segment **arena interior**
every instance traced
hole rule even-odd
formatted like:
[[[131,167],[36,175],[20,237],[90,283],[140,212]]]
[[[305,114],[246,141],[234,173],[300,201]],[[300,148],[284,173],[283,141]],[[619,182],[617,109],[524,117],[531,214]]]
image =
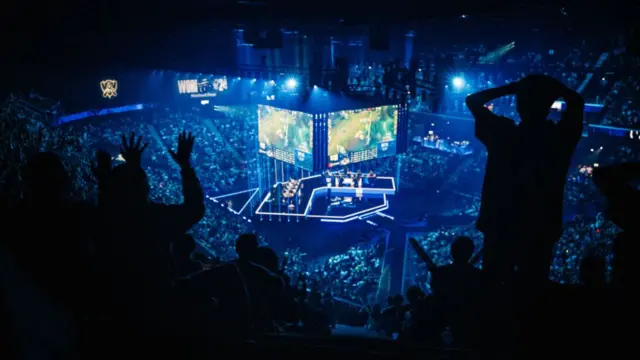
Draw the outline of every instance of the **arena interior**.
[[[256,356],[321,353],[325,356],[488,358],[517,358],[561,352],[575,355],[588,346],[607,348],[610,355],[627,345],[627,290],[631,288],[625,254],[638,213],[628,204],[624,222],[613,215],[609,192],[593,176],[640,161],[640,65],[637,34],[622,15],[603,14],[601,19],[579,7],[546,6],[446,8],[424,17],[393,11],[387,22],[320,14],[292,21],[287,11],[267,22],[254,19],[261,11],[276,13],[280,7],[266,1],[220,7],[233,16],[195,16],[191,22],[171,21],[160,32],[156,11],[138,25],[111,10],[94,19],[57,26],[50,19],[37,21],[44,31],[18,31],[7,47],[11,65],[4,75],[0,146],[0,190],[3,214],[2,258],[2,330],[0,350],[25,359],[95,358],[108,354],[219,356],[231,344]],[[553,239],[546,284],[519,281],[526,265],[511,265],[509,278],[493,284],[486,268],[485,227],[476,225],[481,211],[488,212],[486,176],[491,147],[483,143],[468,95],[524,83],[531,73],[552,77],[584,102],[579,127],[581,133],[566,172],[561,213],[562,233]],[[517,188],[529,204],[545,203],[551,194],[536,187],[550,163],[539,163],[555,147],[551,134],[526,139],[526,156],[514,159],[511,185],[492,197],[513,197]],[[515,199],[508,218],[528,217],[508,224],[492,224],[493,232],[511,232],[504,258],[520,252],[527,234],[546,234],[548,216],[519,208]],[[515,91],[485,103],[485,108],[521,129],[526,127]],[[562,124],[572,111],[572,99],[557,97],[547,113],[553,124]],[[637,198],[638,176],[617,173],[629,187],[628,203]],[[467,251],[463,266],[452,254]],[[131,199],[146,193],[142,206]],[[176,17],[198,9],[176,11]]]

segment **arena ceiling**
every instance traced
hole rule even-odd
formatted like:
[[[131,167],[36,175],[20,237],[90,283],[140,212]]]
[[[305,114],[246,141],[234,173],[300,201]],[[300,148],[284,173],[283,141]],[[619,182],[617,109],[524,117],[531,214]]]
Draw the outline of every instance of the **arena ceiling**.
[[[166,62],[177,62],[191,57],[197,61],[202,52],[226,51],[213,45],[240,24],[268,28],[281,27],[294,28],[320,33],[352,26],[376,24],[409,28],[421,26],[425,21],[465,15],[501,19],[510,18],[514,14],[528,18],[539,16],[548,23],[551,18],[563,23],[562,16],[585,17],[587,26],[597,23],[623,23],[617,13],[624,11],[621,7],[612,5],[594,10],[593,6],[574,0],[566,0],[563,5],[555,1],[463,0],[434,1],[396,0],[385,3],[368,0],[324,0],[320,1],[280,0],[243,1],[233,0],[158,0],[154,2],[138,0],[101,0],[90,2],[75,0],[61,0],[54,3],[12,0],[0,15],[0,29],[4,35],[7,62],[30,68],[60,64],[65,66],[104,63],[143,63],[149,58],[171,58]],[[167,50],[166,42],[170,39],[183,39],[186,50]],[[615,21],[608,21],[607,16],[612,17],[615,10]],[[626,11],[627,16],[635,13]]]
[[[43,28],[48,25],[50,31],[66,24],[91,20],[101,23],[103,31],[110,31],[109,26],[116,26],[130,30],[141,28],[167,29],[199,23],[218,23],[249,22],[278,24],[284,26],[293,26],[330,24],[340,20],[359,25],[384,22],[396,24],[452,15],[495,14],[506,14],[514,12],[554,13],[563,8],[570,14],[600,16],[607,12],[629,13],[625,10],[634,3],[627,2],[600,4],[574,0],[515,0],[464,0],[430,1],[400,0],[375,2],[370,0],[325,0],[319,1],[277,0],[157,0],[153,2],[140,0],[101,0],[90,2],[75,0],[62,0],[51,4],[44,2],[10,0],[7,11],[0,15],[19,27],[27,23],[32,27]]]

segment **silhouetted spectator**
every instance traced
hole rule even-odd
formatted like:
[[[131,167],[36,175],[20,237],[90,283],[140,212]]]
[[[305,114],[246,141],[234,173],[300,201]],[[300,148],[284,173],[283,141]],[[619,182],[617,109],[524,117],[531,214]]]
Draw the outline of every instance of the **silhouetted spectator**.
[[[119,313],[129,321],[139,322],[130,328],[141,326],[151,331],[161,331],[162,327],[153,325],[165,324],[163,317],[167,315],[163,308],[167,303],[173,275],[171,268],[170,242],[180,237],[204,216],[204,198],[200,184],[190,163],[190,158],[194,141],[192,135],[184,132],[179,136],[177,152],[170,151],[172,157],[180,167],[182,176],[184,203],[180,205],[168,205],[149,202],[149,185],[146,173],[141,167],[141,156],[147,145],[141,145],[142,137],[136,139],[133,133],[128,139],[123,135],[121,152],[127,163],[117,166],[105,180],[102,208],[104,213],[101,246],[112,280],[113,289],[117,289],[114,304],[120,308]]]
[[[457,237],[451,245],[452,264],[441,266],[436,266],[428,255],[415,239],[410,239],[411,244],[420,257],[426,264],[432,275],[432,287],[435,299],[443,313],[443,319],[445,323],[451,326],[457,343],[467,345],[479,321],[479,314],[481,307],[484,303],[482,298],[485,282],[483,274],[471,262],[475,249],[473,241],[467,237]]]
[[[196,243],[192,236],[187,233],[180,238],[172,243],[172,252],[176,267],[176,277],[181,278],[195,274],[203,270],[202,262],[193,259],[192,255],[196,248]]]
[[[10,220],[6,223],[16,231],[6,237],[9,250],[19,268],[49,295],[51,300],[64,312],[79,320],[90,312],[93,293],[91,268],[92,247],[90,243],[90,235],[93,230],[95,211],[91,205],[73,200],[69,197],[70,179],[59,157],[52,153],[37,153],[30,158],[23,169],[23,178],[26,186],[24,198],[12,212]],[[83,286],[85,291],[78,291]]]
[[[606,268],[606,263],[604,258],[595,254],[588,254],[582,259],[580,266],[580,275],[582,283],[587,287],[593,289],[604,289],[606,282],[606,278],[605,274]]]
[[[582,135],[584,102],[580,95],[551,77],[540,75],[530,75],[519,81],[501,87],[484,90],[467,97],[466,104],[476,120],[475,132],[478,139],[488,148],[487,168],[483,185],[482,201],[477,228],[485,234],[483,268],[495,282],[507,281],[517,264],[519,275],[530,285],[547,283],[553,246],[562,234],[562,203],[567,173],[574,150]],[[517,108],[522,121],[517,126],[513,120],[493,114],[485,105],[492,100],[511,94],[516,94]],[[560,97],[567,103],[567,108],[558,124],[547,119],[552,103]]]
[[[606,213],[607,217],[625,231],[617,235],[614,244],[614,255],[612,279],[612,283],[615,287],[627,288],[633,283],[631,276],[632,263],[635,259],[635,253],[632,249],[633,242],[637,240],[640,234],[640,210],[638,210],[638,204],[640,200],[640,191],[631,184],[640,180],[640,163],[627,163],[594,169],[593,180],[608,201],[608,207]]]

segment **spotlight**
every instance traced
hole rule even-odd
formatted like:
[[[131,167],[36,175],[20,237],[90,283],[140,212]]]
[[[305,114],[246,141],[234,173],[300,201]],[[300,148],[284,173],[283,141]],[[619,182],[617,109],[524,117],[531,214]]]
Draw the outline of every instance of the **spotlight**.
[[[295,79],[291,78],[286,81],[286,84],[287,88],[292,89],[296,88],[297,84],[297,81]]]
[[[453,85],[456,89],[461,89],[463,86],[464,88],[465,83],[464,79],[460,77],[454,77],[452,81]]]

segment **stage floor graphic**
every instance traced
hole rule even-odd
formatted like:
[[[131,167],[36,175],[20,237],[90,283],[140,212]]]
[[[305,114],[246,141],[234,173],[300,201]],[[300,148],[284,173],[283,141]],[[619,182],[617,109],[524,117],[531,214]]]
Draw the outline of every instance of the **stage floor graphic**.
[[[262,200],[255,213],[260,216],[303,217],[309,219],[317,219],[324,222],[347,222],[376,215],[389,208],[388,196],[396,193],[395,179],[391,177],[378,177],[363,181],[362,187],[341,186],[337,187],[329,183],[329,179],[322,175],[315,175],[306,178],[300,179],[300,183],[295,197],[283,199],[278,193],[282,187],[282,183],[275,184]]]

